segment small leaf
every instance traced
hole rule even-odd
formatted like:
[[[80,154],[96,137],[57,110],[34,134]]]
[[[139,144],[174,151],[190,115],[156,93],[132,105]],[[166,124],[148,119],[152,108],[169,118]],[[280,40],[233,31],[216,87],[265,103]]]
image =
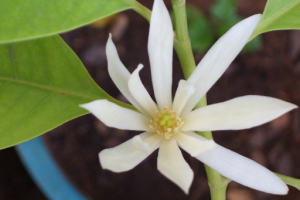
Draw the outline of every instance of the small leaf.
[[[7,42],[24,40],[52,35],[70,30],[90,23],[97,20],[118,12],[131,8],[132,6],[131,0],[33,0],[29,1],[19,0],[6,0],[1,1],[0,14],[1,23],[0,24],[0,43],[7,43]]]
[[[294,187],[298,189],[299,191],[300,189],[300,179],[298,179],[291,177],[283,175],[276,173],[275,173],[278,177],[282,179],[285,183]]]
[[[88,112],[77,105],[98,99],[105,98],[120,105],[127,107],[126,104],[118,102],[102,90],[91,78],[79,59],[58,35],[46,38],[4,45],[0,45],[0,114],[1,118],[0,123],[0,149],[12,146],[35,137],[58,126],[67,121],[87,113]]]
[[[263,13],[263,16],[261,20],[252,35],[250,39],[250,40],[259,34],[270,31],[275,30],[299,29],[300,29],[300,0],[268,0],[267,4]]]

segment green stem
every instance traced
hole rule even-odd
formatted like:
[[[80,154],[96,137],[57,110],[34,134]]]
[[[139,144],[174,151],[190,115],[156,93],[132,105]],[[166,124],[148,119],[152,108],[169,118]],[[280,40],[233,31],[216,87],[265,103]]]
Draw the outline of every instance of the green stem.
[[[210,190],[211,198],[211,200],[226,200],[226,190],[228,185],[231,181],[231,180],[222,176],[214,170],[206,165],[205,164],[205,168],[208,178],[208,182]]]
[[[185,0],[172,0],[172,5],[174,16],[174,24],[175,32],[174,43],[174,47],[180,61],[184,75],[186,79],[190,76],[196,67],[190,41],[188,31],[187,20],[186,15]]]
[[[129,0],[128,2],[132,5],[132,9],[134,10],[142,16],[150,23],[151,15],[151,11],[147,8],[135,0]]]
[[[196,67],[194,59],[188,32],[187,20],[186,15],[185,0],[172,0],[172,6],[174,14],[174,19],[175,19],[174,23],[175,30],[174,47],[178,56],[184,75],[186,79],[190,76]],[[208,181],[210,189],[211,197],[212,200],[226,200],[226,189],[228,184],[230,180],[224,177],[217,172],[205,164],[206,174],[207,172]],[[195,108],[203,107],[207,105],[206,96],[204,96],[196,106]],[[198,132],[200,134],[208,139],[213,139],[212,133],[209,131],[204,132]]]

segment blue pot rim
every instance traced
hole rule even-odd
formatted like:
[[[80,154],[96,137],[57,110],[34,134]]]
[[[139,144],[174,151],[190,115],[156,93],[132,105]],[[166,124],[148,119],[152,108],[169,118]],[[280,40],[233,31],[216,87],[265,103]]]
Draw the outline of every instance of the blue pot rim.
[[[18,154],[23,164],[31,177],[36,184],[43,193],[48,199],[57,200],[89,200],[69,182],[56,163],[56,162],[50,153],[41,136],[20,144],[15,147]]]

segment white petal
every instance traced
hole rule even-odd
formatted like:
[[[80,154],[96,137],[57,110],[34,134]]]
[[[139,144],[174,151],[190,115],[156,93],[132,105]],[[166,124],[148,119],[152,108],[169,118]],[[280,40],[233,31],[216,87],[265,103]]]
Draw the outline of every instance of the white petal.
[[[157,167],[158,165],[158,170],[165,176],[180,187],[187,195],[191,185],[193,178],[193,172],[189,165],[188,165],[184,159],[180,150],[175,140],[171,138],[170,140],[163,140],[159,149],[158,160]]]
[[[145,110],[153,117],[157,116],[156,115],[156,111],[158,111],[157,105],[156,104],[152,99],[142,83],[139,76],[139,72],[143,67],[142,63],[141,65],[140,63],[137,68],[132,74],[129,79],[128,84],[129,89],[132,95]]]
[[[172,70],[173,48],[173,32],[172,23],[167,9],[164,4],[162,0],[155,0],[154,3],[151,17],[149,34],[148,45],[148,50],[151,68],[151,73],[155,97],[160,110],[161,110],[165,107],[171,110],[172,106],[172,96],[171,92],[172,78]]]
[[[198,65],[193,74],[189,77],[188,82],[192,83],[196,87],[196,91],[194,95],[190,98],[183,111],[182,115],[184,115],[191,111],[200,100],[220,77],[238,54],[242,49],[247,42],[252,33],[259,22],[261,18],[261,14],[258,14],[245,19],[234,26],[219,39],[207,53]]]
[[[232,99],[224,102],[211,105],[197,109],[186,115],[182,120],[184,123],[180,130],[184,131],[199,130],[199,131],[218,130],[234,130],[250,128],[256,126],[263,124],[270,121],[291,110],[297,108],[297,106],[293,104],[274,98],[270,97],[258,96],[254,95],[250,95]]]
[[[178,87],[175,94],[173,105],[173,111],[178,115],[176,116],[180,116],[180,114],[187,101],[192,94],[194,94],[195,90],[194,86],[185,80],[180,80]]]
[[[111,78],[120,91],[126,98],[129,102],[141,112],[144,114],[148,114],[139,104],[133,97],[130,92],[128,88],[128,82],[130,75],[130,73],[120,60],[119,56],[118,55],[117,50],[112,40],[112,38],[111,33],[107,42],[106,49],[107,58],[108,64],[108,71]]]
[[[129,109],[125,108],[124,108],[106,100],[95,100],[95,101],[85,104],[80,105],[80,107],[84,108],[89,111],[105,124],[107,126],[116,128],[120,129],[133,130],[148,131],[152,132],[151,131],[150,127],[149,129],[150,119],[139,113]]]
[[[199,155],[195,157],[224,176],[234,181],[251,188],[268,193],[275,194],[285,194],[288,192],[288,188],[284,182],[277,176],[269,170],[255,162],[247,158],[225,148],[219,145],[217,145],[208,151],[199,154]]]
[[[187,152],[192,156],[194,156],[198,155],[203,152],[207,151],[215,146],[215,142],[213,140],[209,140],[193,132],[186,132],[182,133],[180,132],[176,134],[175,138],[178,144],[181,148]]]
[[[145,132],[125,142],[120,145],[113,148],[103,150],[99,153],[99,157],[102,168],[110,170],[114,172],[122,172],[127,171],[133,168],[141,162],[147,157],[155,150],[158,148],[160,143],[163,138],[158,135],[159,134],[153,133]]]

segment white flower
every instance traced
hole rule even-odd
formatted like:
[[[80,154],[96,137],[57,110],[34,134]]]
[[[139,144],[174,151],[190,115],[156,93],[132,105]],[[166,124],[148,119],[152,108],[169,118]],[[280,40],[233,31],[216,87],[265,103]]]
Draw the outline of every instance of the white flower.
[[[193,172],[182,156],[179,147],[228,178],[251,188],[273,194],[286,194],[288,190],[286,184],[269,170],[249,159],[216,144],[213,140],[208,140],[192,131],[199,131],[232,130],[249,128],[263,124],[297,107],[292,104],[273,98],[253,95],[240,97],[224,102],[203,107],[192,111],[193,108],[219,78],[244,46],[261,18],[259,14],[245,19],[230,29],[223,37],[218,40],[205,56],[187,81],[181,79],[173,101],[171,92],[172,74],[173,30],[171,21],[167,10],[162,0],[155,0],[151,19],[148,48],[154,92],[157,103],[152,100],[140,80],[139,71],[144,67],[140,64],[131,75],[120,60],[110,35],[106,49],[109,73],[113,81],[123,94],[140,112],[135,111],[121,107],[106,100],[97,100],[80,106],[88,110],[108,126],[120,129],[143,131],[143,133],[114,148],[104,150],[99,153],[100,162],[103,168],[116,172],[128,171],[136,166],[154,151],[159,148],[157,167],[160,172],[180,187],[187,194],[193,179]]]

